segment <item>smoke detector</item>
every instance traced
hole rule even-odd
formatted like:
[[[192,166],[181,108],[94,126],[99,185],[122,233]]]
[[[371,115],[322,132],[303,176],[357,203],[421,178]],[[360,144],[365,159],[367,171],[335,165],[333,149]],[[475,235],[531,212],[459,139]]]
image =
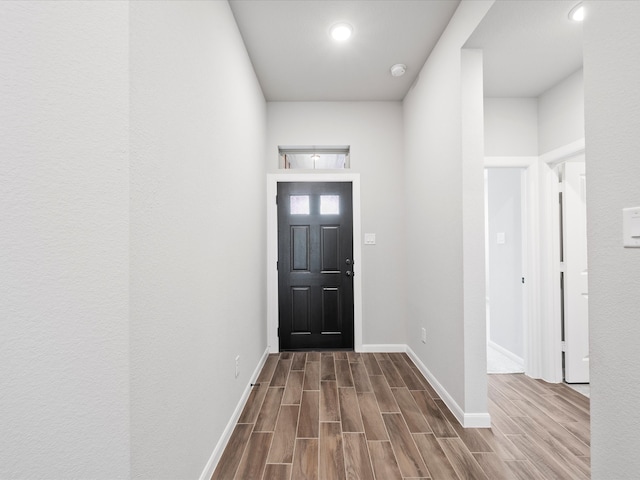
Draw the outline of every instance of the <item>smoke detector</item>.
[[[407,66],[403,64],[396,64],[390,67],[390,69],[391,75],[395,77],[399,77],[405,74]]]

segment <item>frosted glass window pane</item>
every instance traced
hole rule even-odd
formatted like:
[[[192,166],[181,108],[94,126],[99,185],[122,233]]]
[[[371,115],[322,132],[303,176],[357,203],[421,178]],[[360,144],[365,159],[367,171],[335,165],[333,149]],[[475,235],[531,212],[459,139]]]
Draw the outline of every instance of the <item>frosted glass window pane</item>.
[[[310,209],[309,196],[303,195],[291,195],[290,198],[290,214],[295,215],[309,215]]]
[[[323,215],[337,215],[340,213],[339,208],[339,195],[321,195],[320,200],[320,213]]]

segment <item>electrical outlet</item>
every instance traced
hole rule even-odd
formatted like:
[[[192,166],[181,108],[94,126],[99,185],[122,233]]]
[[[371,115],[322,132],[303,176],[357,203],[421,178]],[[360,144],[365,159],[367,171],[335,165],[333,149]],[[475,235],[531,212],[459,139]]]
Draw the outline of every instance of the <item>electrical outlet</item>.
[[[426,330],[425,328],[421,328],[421,341],[426,344]]]
[[[235,359],[235,378],[239,378],[238,377],[240,373],[240,357],[238,354]]]

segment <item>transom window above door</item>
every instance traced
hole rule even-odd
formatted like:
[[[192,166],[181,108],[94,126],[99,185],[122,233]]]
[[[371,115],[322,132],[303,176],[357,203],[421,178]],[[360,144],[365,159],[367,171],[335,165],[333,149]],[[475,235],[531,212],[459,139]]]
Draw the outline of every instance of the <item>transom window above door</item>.
[[[341,170],[350,168],[350,146],[279,146],[279,169],[324,170]]]

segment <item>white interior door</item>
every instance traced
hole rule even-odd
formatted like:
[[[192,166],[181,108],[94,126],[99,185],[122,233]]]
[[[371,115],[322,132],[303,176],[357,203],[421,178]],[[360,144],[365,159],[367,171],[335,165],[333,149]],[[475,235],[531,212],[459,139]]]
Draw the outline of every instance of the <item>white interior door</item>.
[[[586,214],[586,187],[585,166],[584,162],[567,162],[564,166],[563,223],[564,281],[564,327],[565,349],[565,381],[569,383],[589,383],[589,337],[588,314],[588,280]]]

